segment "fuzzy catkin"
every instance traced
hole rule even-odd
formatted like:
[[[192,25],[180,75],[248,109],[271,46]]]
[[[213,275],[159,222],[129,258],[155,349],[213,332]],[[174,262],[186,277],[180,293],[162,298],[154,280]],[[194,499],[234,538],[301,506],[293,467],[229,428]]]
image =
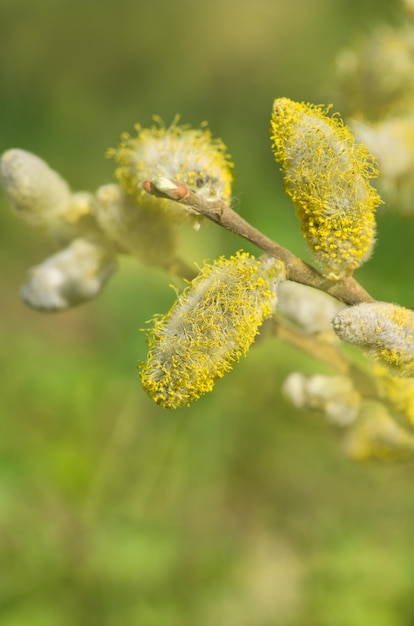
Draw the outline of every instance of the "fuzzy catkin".
[[[414,456],[414,435],[400,426],[396,421],[392,413],[382,403],[374,401],[364,401],[358,419],[351,427],[347,433],[344,443],[345,452],[353,459],[362,460],[372,459],[382,461],[403,461],[412,460]]]
[[[384,367],[378,364],[374,368],[376,384],[380,396],[393,411],[401,418],[412,426],[414,425],[414,378],[403,378],[394,376]]]
[[[341,427],[348,426],[356,419],[361,404],[361,396],[354,388],[351,379],[344,376],[338,376],[318,374],[310,376],[297,372],[292,372],[285,381],[283,387],[283,392],[296,408],[319,411],[325,415],[329,421]]]
[[[10,149],[3,153],[0,160],[0,183],[17,214],[30,224],[49,225],[61,218],[67,212],[71,199],[71,191],[67,182],[42,159],[33,153],[20,149]]]
[[[302,328],[306,333],[311,334],[325,332],[330,332],[332,335],[332,320],[335,316],[345,305],[340,302],[328,294],[303,284],[288,280],[286,280],[279,284],[277,291],[278,299],[278,312]]]
[[[28,282],[21,288],[21,297],[28,306],[42,312],[54,312],[68,309],[95,298],[101,291],[109,278],[117,269],[116,258],[99,239],[86,239],[78,238],[71,242],[69,246],[48,258],[39,265],[30,269]]]
[[[396,375],[405,376],[414,376],[414,311],[394,304],[383,302],[374,302],[372,303],[363,303],[341,310],[333,320],[333,328],[339,338],[348,343],[358,345],[364,348],[382,364],[391,368]]]
[[[381,200],[377,192],[370,184],[369,180],[377,175],[373,159],[365,146],[356,143],[349,129],[337,117],[328,117],[321,106],[294,102],[286,98],[281,98],[274,101],[271,127],[274,152],[284,174],[285,191],[292,199],[297,210],[303,232],[311,251],[328,279],[337,280],[349,275],[370,257],[375,240],[375,210]]]
[[[154,320],[154,327],[149,333],[149,353],[146,362],[141,365],[140,375],[144,389],[155,402],[166,408],[175,408],[189,404],[211,390],[216,380],[220,378],[246,353],[253,341],[263,320],[271,314],[275,303],[277,283],[285,277],[283,263],[274,259],[257,259],[246,253],[240,252],[228,259],[221,257],[212,264],[206,264],[198,276],[181,295],[166,316]]]
[[[191,209],[169,200],[148,195],[142,188],[143,181],[161,177],[176,180],[186,185],[198,195],[207,200],[221,199],[227,203],[230,199],[232,182],[233,178],[232,171],[233,166],[225,146],[221,140],[213,137],[209,129],[204,125],[199,129],[194,129],[187,126],[179,126],[176,119],[169,128],[164,127],[157,116],[153,117],[157,123],[149,128],[143,128],[139,125],[134,126],[138,136],[132,137],[127,133],[123,134],[118,148],[110,150],[108,154],[114,157],[118,165],[115,174],[120,184],[141,206],[145,205],[153,211],[161,210],[174,220],[179,222],[191,219],[198,223],[202,218]]]
[[[357,118],[375,122],[398,115],[411,114],[414,100],[414,31],[413,24],[407,22],[401,26],[395,27],[381,25],[375,29],[355,47],[342,50],[336,60],[336,84],[333,88],[334,98],[347,118]]]
[[[386,209],[408,217],[413,217],[414,209],[413,203],[414,185],[414,116],[412,113],[385,119],[373,124],[363,120],[351,120],[350,124],[358,140],[364,143],[378,160],[380,172],[377,183],[378,188],[386,203]]]
[[[118,184],[108,184],[98,188],[96,193],[97,203],[96,215],[99,223],[108,238],[117,243],[121,250],[133,255],[146,265],[168,267],[175,254],[176,240],[176,235],[173,223],[167,219],[164,213],[152,211],[146,202],[133,200]]]

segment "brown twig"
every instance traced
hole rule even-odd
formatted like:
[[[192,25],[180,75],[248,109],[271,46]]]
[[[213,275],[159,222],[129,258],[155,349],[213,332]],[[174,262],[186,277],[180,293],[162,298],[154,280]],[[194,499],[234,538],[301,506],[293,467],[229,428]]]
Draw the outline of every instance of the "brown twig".
[[[183,184],[177,181],[164,178],[159,178],[152,181],[145,181],[143,187],[149,194],[172,200],[195,210],[200,214],[229,231],[249,241],[266,253],[284,262],[288,279],[310,286],[328,293],[345,304],[352,305],[363,302],[373,302],[374,300],[354,278],[350,277],[337,281],[328,280],[323,275],[310,265],[300,259],[288,250],[270,239],[252,226],[237,213],[221,200],[208,201],[195,194]]]

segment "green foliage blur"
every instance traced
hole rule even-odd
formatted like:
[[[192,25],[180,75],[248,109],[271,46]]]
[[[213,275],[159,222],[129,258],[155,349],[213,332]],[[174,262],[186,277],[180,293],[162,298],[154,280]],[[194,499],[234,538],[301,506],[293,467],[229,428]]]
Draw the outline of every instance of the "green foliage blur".
[[[1,275],[0,352],[0,625],[10,626],[412,626],[414,618],[413,464],[398,466],[359,464],[345,458],[335,432],[316,415],[296,413],[280,394],[281,383],[291,370],[322,371],[318,364],[275,340],[258,342],[246,358],[207,395],[190,408],[168,412],[152,403],[141,389],[135,366],[146,354],[145,336],[138,331],[155,312],[165,312],[174,298],[170,277],[126,259],[99,299],[70,312],[46,316],[23,307],[18,291],[29,269],[54,251],[44,233],[19,222],[0,196]],[[113,164],[103,156],[136,121],[148,125],[154,112],[168,122],[179,112],[183,122],[196,125],[207,118],[214,133],[226,142],[236,164],[235,204],[238,210],[260,229],[304,258],[308,257],[293,209],[281,188],[281,178],[271,152],[268,130],[273,98],[283,96],[317,103],[326,101],[336,53],[381,22],[398,23],[400,8],[398,0],[212,0],[208,3],[159,0],[0,0],[0,151],[16,146],[36,153],[65,176],[75,190],[92,189],[112,180]],[[413,225],[388,215],[380,218],[377,254],[358,274],[359,281],[378,298],[414,306],[411,290]],[[198,262],[242,248],[244,243],[210,224],[199,233],[187,232],[183,246],[187,258]]]

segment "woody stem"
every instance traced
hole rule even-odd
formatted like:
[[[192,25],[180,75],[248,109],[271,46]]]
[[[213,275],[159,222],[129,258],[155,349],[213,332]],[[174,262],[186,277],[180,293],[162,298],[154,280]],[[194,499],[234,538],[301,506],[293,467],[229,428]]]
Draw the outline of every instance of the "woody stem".
[[[272,240],[255,228],[221,200],[205,200],[197,195],[180,182],[163,178],[159,178],[152,181],[145,181],[143,185],[145,190],[152,195],[172,200],[191,208],[215,223],[229,231],[249,241],[266,253],[285,263],[286,277],[290,280],[310,286],[323,291],[348,305],[352,305],[363,302],[373,302],[374,300],[354,278],[348,277],[338,281],[329,280],[313,267],[300,259],[288,250]]]

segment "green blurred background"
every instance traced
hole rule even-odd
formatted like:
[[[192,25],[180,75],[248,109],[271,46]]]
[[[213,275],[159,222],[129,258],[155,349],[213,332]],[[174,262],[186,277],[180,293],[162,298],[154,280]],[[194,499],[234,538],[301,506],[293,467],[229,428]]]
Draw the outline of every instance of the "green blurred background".
[[[280,395],[280,384],[291,370],[316,371],[318,364],[274,340],[260,343],[214,390],[190,408],[169,412],[151,403],[140,387],[135,365],[146,353],[145,338],[138,331],[154,313],[166,311],[173,299],[169,276],[126,259],[99,299],[76,310],[51,317],[24,308],[17,293],[28,269],[54,251],[45,234],[18,221],[0,196],[1,277],[0,337],[0,626],[412,626],[414,622],[414,515],[413,465],[389,466],[356,463],[345,458],[337,435],[317,416],[296,413]],[[291,204],[281,191],[281,179],[271,153],[268,132],[272,100],[280,96],[321,103],[327,97],[336,53],[381,22],[398,23],[400,3],[389,0],[219,0],[199,4],[185,0],[0,0],[0,151],[16,146],[39,154],[66,177],[75,190],[94,188],[112,179],[112,163],[104,158],[105,150],[138,121],[147,126],[156,112],[168,123],[178,111],[183,121],[196,125],[205,119],[227,144],[236,164],[235,206],[259,228],[306,259],[307,255]],[[404,287],[412,278],[412,226],[385,215],[381,218],[376,256],[357,276],[376,297],[414,306],[414,295]],[[198,261],[233,252],[243,244],[210,224],[199,233],[187,232],[183,244],[188,258]]]

